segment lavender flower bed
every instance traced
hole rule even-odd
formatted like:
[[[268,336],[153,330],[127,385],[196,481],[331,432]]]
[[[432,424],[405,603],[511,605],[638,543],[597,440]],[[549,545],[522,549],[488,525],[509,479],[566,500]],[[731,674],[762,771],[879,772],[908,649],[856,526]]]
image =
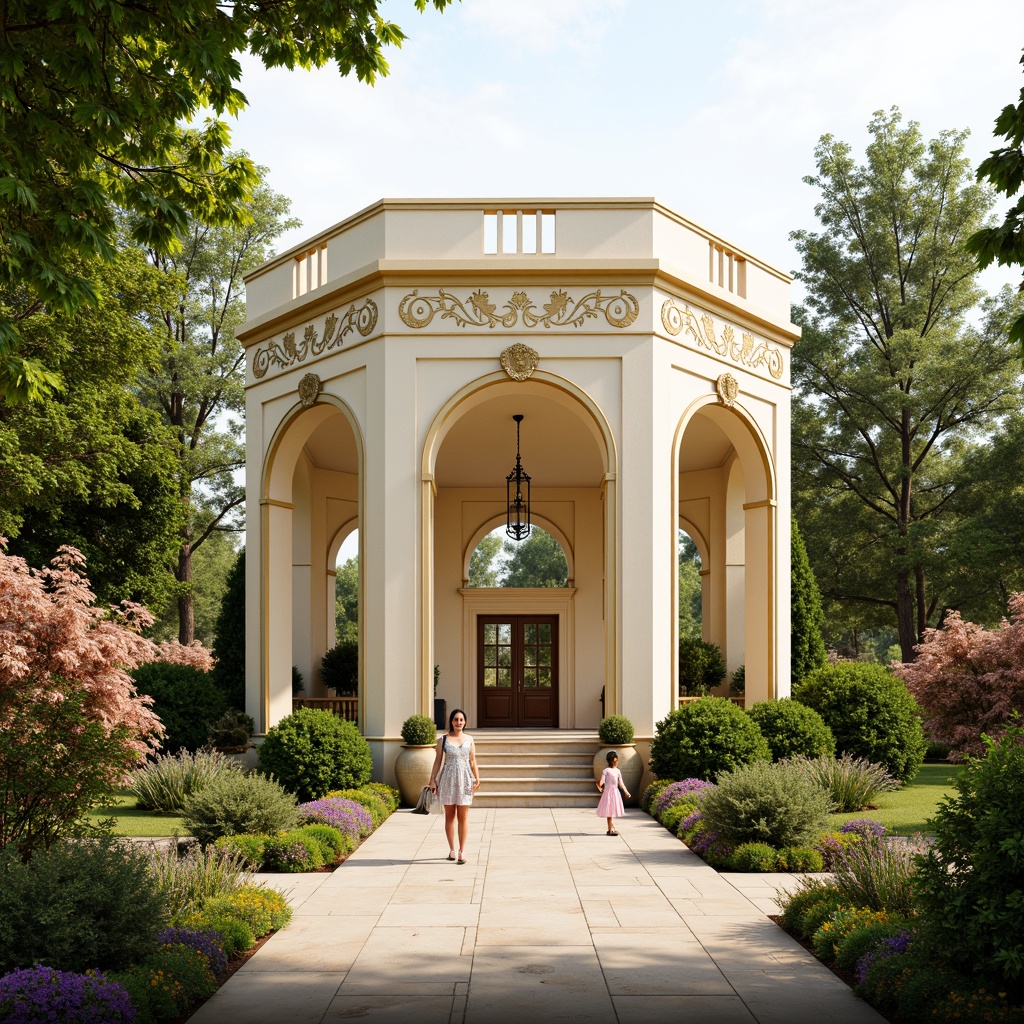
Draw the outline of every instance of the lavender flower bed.
[[[657,818],[672,804],[681,799],[702,793],[709,789],[714,788],[714,784],[700,779],[690,778],[673,783],[662,791],[658,796],[652,811],[652,815]]]
[[[223,940],[219,933],[211,929],[197,931],[179,927],[169,927],[160,932],[158,936],[158,943],[165,945],[181,944],[201,952],[207,959],[211,972],[215,976],[219,975],[227,968],[227,958],[222,947]]]
[[[81,974],[57,971],[47,967],[37,966],[33,968],[17,970],[0,978],[0,1017],[8,1024],[35,1024],[39,1022],[59,1021],[65,1024],[84,1024],[89,1021],[98,1024],[135,1024],[136,1010],[126,990],[100,973]]]
[[[298,805],[299,821],[303,824],[316,823],[330,825],[358,842],[359,838],[370,834],[373,829],[372,817],[363,805],[355,801],[338,797],[328,797]]]

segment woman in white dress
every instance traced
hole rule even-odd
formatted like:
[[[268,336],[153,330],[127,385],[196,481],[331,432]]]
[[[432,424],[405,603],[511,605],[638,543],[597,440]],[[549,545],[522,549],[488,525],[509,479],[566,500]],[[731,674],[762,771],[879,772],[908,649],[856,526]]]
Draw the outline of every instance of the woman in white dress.
[[[448,860],[457,860],[458,864],[465,864],[465,850],[468,831],[468,813],[475,790],[480,786],[480,779],[475,757],[475,747],[472,737],[465,733],[466,715],[460,708],[450,713],[448,732],[438,740],[436,757],[431,771],[429,785],[443,805],[445,813],[445,830],[449,848]],[[456,859],[455,838],[456,819],[458,827],[459,848]]]

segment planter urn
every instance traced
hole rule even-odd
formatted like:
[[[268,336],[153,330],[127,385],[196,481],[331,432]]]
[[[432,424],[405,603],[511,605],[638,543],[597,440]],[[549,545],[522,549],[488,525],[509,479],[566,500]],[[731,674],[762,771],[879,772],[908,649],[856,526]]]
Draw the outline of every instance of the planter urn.
[[[416,805],[423,787],[428,785],[436,751],[436,744],[425,745],[411,744],[403,744],[395,763],[395,774],[400,795],[403,804],[411,807]]]

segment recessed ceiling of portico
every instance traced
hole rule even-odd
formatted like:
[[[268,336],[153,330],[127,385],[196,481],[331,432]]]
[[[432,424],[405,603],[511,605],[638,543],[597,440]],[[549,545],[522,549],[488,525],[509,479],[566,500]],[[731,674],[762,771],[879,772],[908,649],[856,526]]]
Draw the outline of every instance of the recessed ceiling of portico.
[[[317,468],[335,472],[358,473],[358,457],[354,434],[343,413],[339,412],[320,424],[312,433],[304,445],[306,454]]]
[[[687,424],[679,451],[679,473],[685,473],[723,466],[733,449],[732,443],[722,429],[702,413],[697,413]]]
[[[489,388],[483,401],[465,403],[467,408],[443,438],[435,464],[435,480],[438,487],[455,488],[504,487],[506,475],[515,467],[516,437],[514,414],[523,414],[520,449],[523,468],[532,477],[532,488],[600,486],[604,475],[604,462],[593,432],[584,418],[590,415],[579,403],[553,388],[514,384]]]

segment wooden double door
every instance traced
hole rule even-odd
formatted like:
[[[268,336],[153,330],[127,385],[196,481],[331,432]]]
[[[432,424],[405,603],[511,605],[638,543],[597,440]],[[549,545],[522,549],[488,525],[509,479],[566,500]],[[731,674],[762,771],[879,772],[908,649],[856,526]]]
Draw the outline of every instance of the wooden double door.
[[[477,621],[478,724],[482,727],[558,727],[558,616],[528,615],[480,615]]]

